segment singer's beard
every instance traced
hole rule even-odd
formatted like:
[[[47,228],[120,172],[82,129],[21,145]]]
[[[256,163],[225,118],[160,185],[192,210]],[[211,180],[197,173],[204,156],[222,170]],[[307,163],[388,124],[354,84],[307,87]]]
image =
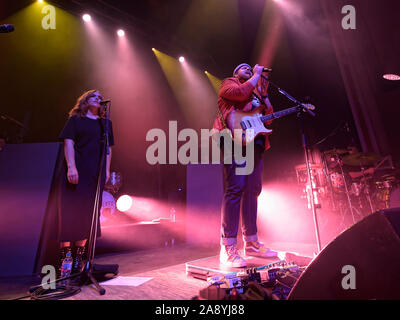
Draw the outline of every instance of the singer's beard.
[[[252,77],[252,73],[248,74],[246,72],[246,74],[239,76],[238,75],[239,80],[247,81],[248,80]]]

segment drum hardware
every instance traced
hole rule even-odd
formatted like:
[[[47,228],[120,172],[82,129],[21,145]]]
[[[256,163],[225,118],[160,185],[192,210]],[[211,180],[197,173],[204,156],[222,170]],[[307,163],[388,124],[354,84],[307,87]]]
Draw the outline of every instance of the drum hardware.
[[[342,174],[341,174],[337,172],[333,172],[329,174],[329,176],[334,192],[336,192],[340,193],[345,191],[345,180]]]
[[[345,154],[349,153],[349,150],[347,149],[339,149],[333,148],[335,149],[325,151],[323,152],[325,156],[333,156],[338,154],[339,155]]]
[[[328,166],[327,161],[325,156],[322,157],[323,166],[324,164],[323,172],[327,186],[323,186],[329,190],[329,193],[331,202],[331,206],[333,210],[333,211],[337,211],[337,205],[335,200],[334,197],[332,182],[329,175]]]
[[[334,148],[334,149],[323,152],[326,165],[327,168],[332,170],[338,166],[338,164],[336,160],[336,155],[341,155],[349,154],[349,150],[345,149],[338,149]]]
[[[309,162],[317,162],[309,165],[310,169],[309,177],[305,174],[307,170],[306,165],[302,164],[295,167],[297,175],[298,182],[303,188],[303,194],[301,197],[308,200],[308,205],[310,205],[310,192],[315,198],[316,193],[321,199],[320,205],[327,203],[329,210],[339,213],[342,220],[341,226],[346,219],[348,224],[351,220],[354,223],[366,215],[372,212],[379,207],[386,208],[395,206],[400,207],[400,170],[395,170],[392,160],[390,155],[383,157],[374,153],[360,152],[354,147],[349,147],[345,148],[335,148],[321,152],[321,157],[317,159],[312,158]],[[355,166],[358,174],[352,175],[343,167],[346,166]],[[387,176],[381,173],[378,179],[376,176],[378,170],[388,170],[389,165],[390,171]],[[370,167],[373,167],[373,173],[368,172]],[[386,162],[385,169],[382,166]],[[346,178],[348,173],[350,177]],[[317,193],[310,191],[318,191]],[[322,167],[319,163],[322,162]]]
[[[321,208],[321,204],[319,200],[319,194],[324,194],[323,187],[323,177],[322,173],[323,165],[321,164],[310,163],[311,179],[311,183],[309,183],[306,164],[301,164],[296,166],[295,168],[297,176],[298,184],[303,186],[303,194],[305,195],[300,198],[307,199],[308,203],[308,208],[311,209],[311,198],[314,198],[314,206],[317,208]],[[311,191],[313,193],[311,196]]]
[[[374,153],[367,153],[359,152],[357,153],[350,154],[348,155],[343,157],[343,163],[350,166],[357,166],[361,167],[372,166],[382,159],[382,157]]]
[[[361,194],[362,190],[362,186],[361,182],[352,182],[350,189],[350,192],[357,197]]]
[[[375,186],[376,190],[375,199],[379,205],[379,209],[385,209],[393,207],[400,207],[400,203],[394,203],[395,200],[400,189],[398,187],[399,183],[398,182],[399,180],[396,175],[392,174],[381,175],[380,179],[375,181]]]
[[[395,166],[394,168],[393,163],[391,155],[390,155],[383,157],[377,165],[376,164],[375,170],[379,170],[378,169],[382,170],[386,170],[395,171]],[[387,162],[387,166],[381,168],[381,166],[386,162]],[[399,171],[398,169],[397,171]]]
[[[335,154],[334,157],[336,160],[340,169],[340,175],[342,179],[345,193],[347,199],[348,205],[348,207],[354,224],[356,222],[352,202],[350,195],[348,186],[346,181],[344,172],[343,167],[343,163],[340,155],[339,154]]]
[[[365,169],[366,166],[372,166],[379,161],[381,161],[379,165],[383,162],[382,157],[374,153],[352,152],[353,149],[349,148],[348,147],[346,155],[345,149],[340,149],[336,155],[333,149],[325,153],[335,158],[336,162],[340,169],[339,172],[332,172],[329,177],[332,184],[332,189],[338,193],[344,193],[347,199],[348,205],[354,221],[355,223],[354,206],[352,202],[351,196],[354,196],[359,208],[363,209],[361,197],[364,193],[371,212],[374,212],[374,206],[371,197],[370,188],[368,182],[372,177]],[[344,175],[343,164],[347,165],[360,167],[362,173],[362,177],[359,182],[353,180],[349,187]]]
[[[378,189],[390,189],[395,185],[397,178],[393,176],[383,176],[383,179],[381,180],[376,181],[375,183]]]
[[[371,210],[370,213],[373,213],[375,210],[373,205],[372,202],[368,183],[367,182],[368,180],[372,178],[372,177],[365,173],[365,169],[362,165],[361,167],[361,171],[363,175],[363,177],[362,179],[365,183],[364,189],[369,205]]]
[[[307,174],[307,166],[303,164],[295,166],[298,184],[302,187],[302,199],[307,199],[309,209],[311,207],[310,199],[314,197],[314,207],[327,205],[329,210],[337,212],[340,223],[340,228],[349,226],[349,223],[355,223],[368,214],[376,210],[392,207],[396,204],[400,208],[400,171],[392,167],[382,166],[385,161],[390,160],[390,156],[383,158],[376,154],[372,153],[362,153],[358,152],[354,153],[349,149],[332,149],[321,153],[321,157],[312,161],[309,165],[311,176],[311,184]],[[359,172],[358,175],[350,174],[351,168],[348,173],[344,165],[357,167],[353,170]]]

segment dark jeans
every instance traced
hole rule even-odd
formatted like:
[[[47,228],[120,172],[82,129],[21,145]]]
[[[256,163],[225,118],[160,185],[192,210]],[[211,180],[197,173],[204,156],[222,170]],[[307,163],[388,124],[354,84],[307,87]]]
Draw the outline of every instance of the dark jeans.
[[[226,245],[237,244],[237,236],[239,224],[240,212],[241,212],[242,233],[245,241],[257,241],[257,201],[262,189],[262,180],[263,162],[262,157],[264,152],[264,148],[257,144],[254,147],[254,169],[252,173],[248,175],[237,175],[235,171],[237,167],[244,167],[246,163],[239,165],[232,160],[232,164],[223,164],[224,193],[222,206],[221,227],[221,244]]]

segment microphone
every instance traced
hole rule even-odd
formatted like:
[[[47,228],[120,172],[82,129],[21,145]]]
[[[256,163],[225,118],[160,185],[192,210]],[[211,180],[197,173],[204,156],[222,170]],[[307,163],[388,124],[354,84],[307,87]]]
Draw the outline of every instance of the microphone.
[[[13,31],[14,31],[14,26],[10,24],[2,24],[4,25],[0,25],[0,33],[9,33]]]
[[[102,105],[106,104],[112,101],[109,99],[108,100],[104,100],[99,103]]]
[[[272,72],[272,69],[268,68],[263,68],[263,72],[262,70],[263,74],[265,72]],[[254,68],[252,71],[253,75],[254,73]]]

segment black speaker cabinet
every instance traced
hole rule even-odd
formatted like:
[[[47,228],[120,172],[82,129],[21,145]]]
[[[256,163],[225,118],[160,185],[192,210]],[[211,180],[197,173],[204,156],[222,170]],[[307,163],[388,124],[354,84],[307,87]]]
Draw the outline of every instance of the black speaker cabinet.
[[[400,208],[394,208],[371,214],[342,233],[322,250],[312,261],[296,283],[289,295],[288,300],[307,300],[311,299],[338,300],[356,299],[360,300],[371,299],[400,299]]]

